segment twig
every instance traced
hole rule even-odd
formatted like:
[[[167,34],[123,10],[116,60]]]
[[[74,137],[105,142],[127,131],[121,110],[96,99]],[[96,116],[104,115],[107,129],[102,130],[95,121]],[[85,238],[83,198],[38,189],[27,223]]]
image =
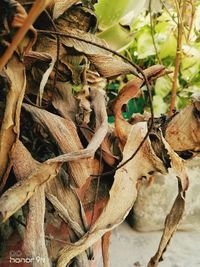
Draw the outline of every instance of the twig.
[[[177,22],[171,14],[171,13],[166,5],[163,0],[160,0],[160,1],[164,7],[166,11],[171,18],[175,23],[177,25],[179,24]]]
[[[39,0],[36,0],[27,17],[25,20],[23,25],[18,31],[14,37],[10,45],[7,49],[3,55],[0,59],[0,72],[12,56],[14,52],[17,48],[20,43],[31,26],[39,15],[46,7],[51,1],[52,0],[47,0],[43,1]]]
[[[182,50],[182,44],[183,28],[183,26],[184,28],[182,19],[185,13],[185,9],[186,7],[184,1],[180,1],[179,6],[178,5],[177,1],[175,0],[175,1],[177,5],[178,20],[178,30],[177,47],[175,63],[175,67],[173,79],[172,88],[171,98],[170,107],[169,116],[172,116],[173,112],[175,108],[176,97],[177,89],[177,83],[179,71],[180,62]]]
[[[159,63],[162,64],[162,63],[159,56],[158,51],[155,40],[154,35],[154,27],[153,23],[152,10],[151,6],[152,2],[152,0],[150,0],[149,3],[149,7],[150,19],[150,23],[151,35],[155,51],[156,55],[157,58]]]
[[[191,14],[189,26],[189,30],[187,38],[187,41],[191,40],[190,39],[191,34],[193,27],[195,14],[196,10],[195,9],[193,0],[190,0],[189,2],[191,6]]]
[[[56,53],[57,53],[56,56],[55,71],[55,75],[53,81],[53,91],[56,87],[56,85],[58,73],[59,62],[60,52],[60,36],[58,35],[56,35],[57,48]],[[50,21],[55,31],[57,31],[57,29],[56,25],[53,20],[48,11],[46,9],[44,10]]]

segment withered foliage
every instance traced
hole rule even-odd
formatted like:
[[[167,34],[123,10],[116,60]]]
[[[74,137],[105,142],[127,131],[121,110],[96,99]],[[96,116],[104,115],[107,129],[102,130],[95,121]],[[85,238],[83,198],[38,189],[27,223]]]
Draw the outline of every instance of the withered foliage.
[[[184,165],[184,160],[198,155],[200,150],[200,100],[198,95],[194,96],[191,105],[169,118],[155,118],[153,127],[149,127],[150,116],[136,115],[129,121],[123,120],[122,107],[130,99],[141,95],[141,88],[147,80],[151,85],[156,78],[165,74],[165,68],[159,65],[153,66],[143,72],[141,77],[135,77],[124,86],[114,101],[107,103],[105,87],[108,80],[123,74],[135,74],[135,67],[114,56],[104,40],[98,39],[95,33],[98,29],[96,17],[92,7],[93,1],[62,0],[54,1],[36,1],[32,10],[30,1],[3,0],[0,9],[0,67],[0,188],[1,192],[0,203],[0,255],[2,262],[8,261],[11,248],[21,250],[24,256],[34,259],[31,265],[36,266],[90,266],[98,258],[96,251],[98,241],[102,238],[102,248],[105,267],[109,266],[108,250],[110,231],[121,223],[134,205],[140,185],[141,178],[151,179],[154,172],[166,173],[169,168],[173,169],[177,177],[177,197],[170,212],[166,217],[163,235],[156,253],[147,266],[157,266],[183,215],[188,179]],[[114,128],[108,125],[107,113],[113,113],[115,120]],[[73,91],[74,85],[81,87],[78,93]],[[21,40],[14,38],[21,31]],[[38,257],[44,260],[38,262]]]

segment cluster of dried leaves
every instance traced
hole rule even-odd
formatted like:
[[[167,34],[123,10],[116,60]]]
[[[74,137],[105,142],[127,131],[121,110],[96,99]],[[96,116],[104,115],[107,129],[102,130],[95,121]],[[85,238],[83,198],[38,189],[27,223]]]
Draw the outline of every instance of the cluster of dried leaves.
[[[19,234],[23,243],[22,248],[25,255],[32,258],[38,257],[45,258],[44,263],[33,262],[33,266],[49,266],[53,263],[60,267],[69,266],[89,266],[93,257],[93,245],[102,238],[104,265],[108,266],[107,244],[110,231],[124,220],[135,202],[141,179],[149,179],[154,172],[166,173],[169,168],[174,168],[178,182],[178,194],[170,213],[166,218],[165,227],[158,250],[147,266],[157,266],[172,236],[176,229],[184,211],[185,195],[188,185],[188,180],[182,157],[191,158],[200,152],[200,123],[199,119],[200,101],[197,95],[191,105],[169,119],[162,118],[154,120],[154,126],[148,129],[148,116],[137,115],[128,122],[124,120],[121,114],[122,106],[130,99],[141,94],[140,89],[145,82],[144,78],[136,77],[123,88],[115,100],[107,105],[104,90],[106,80],[123,74],[136,73],[133,66],[114,57],[104,41],[94,36],[97,29],[97,20],[92,8],[77,0],[53,1],[37,1],[27,17],[27,11],[32,5],[26,1],[4,0],[1,9],[0,51],[1,55],[0,64],[3,68],[0,74],[0,121],[1,125],[0,136],[0,183],[1,195],[0,200],[1,244],[6,252],[6,247],[14,232]],[[158,77],[165,74],[165,69],[158,65],[145,70],[143,74],[150,83]],[[15,40],[15,35],[18,30],[27,32],[6,65],[2,62],[8,55],[8,51]],[[113,112],[115,119],[115,128],[110,127],[107,122],[107,112]],[[45,11],[41,14],[33,26],[26,28],[46,6]],[[72,88],[73,84],[83,86],[75,95]],[[57,234],[64,228],[64,233]]]

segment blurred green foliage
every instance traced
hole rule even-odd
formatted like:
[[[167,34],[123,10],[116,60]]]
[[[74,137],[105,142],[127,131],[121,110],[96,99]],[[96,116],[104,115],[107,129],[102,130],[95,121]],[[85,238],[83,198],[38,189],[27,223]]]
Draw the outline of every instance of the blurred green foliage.
[[[167,69],[173,72],[174,71],[176,51],[177,41],[177,13],[174,7],[169,6],[167,9],[163,8],[162,12],[156,14],[144,13],[137,18],[131,26],[131,30],[134,35],[134,38],[130,46],[124,52],[130,59],[142,67],[146,68],[154,64],[161,64],[165,65]],[[179,78],[177,82],[178,90],[177,95],[176,108],[179,109],[187,105],[190,100],[192,94],[196,92],[200,92],[200,1],[196,1],[194,7],[196,12],[192,13],[192,9],[189,5],[184,19],[183,17],[184,28],[181,61],[179,72]],[[155,113],[157,116],[168,111],[170,100],[170,96],[172,85],[173,73],[158,79],[157,80],[154,87],[153,96],[153,101]],[[191,21],[193,22],[191,27]]]
[[[124,5],[120,13],[115,10],[116,1],[111,1],[109,5],[105,6],[105,0],[99,0],[100,4],[96,7],[97,14],[100,18],[100,25],[105,32],[100,32],[100,37],[107,39],[110,45],[114,44],[113,48],[117,47],[119,51],[123,51],[126,56],[143,68],[156,64],[164,64],[168,70],[172,71],[172,74],[159,78],[155,83],[153,90],[153,102],[155,114],[158,116],[168,111],[170,102],[170,95],[172,87],[173,73],[175,66],[175,62],[177,42],[177,30],[178,14],[174,0],[163,1],[167,4],[162,6],[162,10],[158,12],[154,12],[156,8],[152,8],[151,13],[148,9],[148,4],[145,11],[143,2],[143,10],[140,5],[140,15],[135,11],[137,18],[133,16],[129,32],[126,40],[123,35],[116,37],[113,30],[111,36],[109,32],[113,25],[111,22],[120,26],[120,20],[127,11],[126,7],[130,1],[117,3],[117,7]],[[180,66],[177,84],[178,88],[176,102],[176,108],[180,109],[187,105],[190,101],[192,93],[200,92],[200,0],[195,1],[188,1],[187,5],[186,14],[182,20],[184,24],[183,40]],[[130,117],[133,112],[142,112],[146,105],[144,101],[147,101],[146,93],[144,88],[144,99],[136,100],[129,102],[127,110],[124,114],[125,117]],[[115,97],[120,89],[123,87],[123,78],[122,76],[121,81],[114,81],[108,85],[107,89],[111,98]],[[113,11],[110,11],[109,6],[112,4]],[[158,0],[154,0],[154,7],[156,5]],[[134,76],[128,76],[127,79],[130,79]],[[137,8],[134,1],[133,7]],[[116,19],[111,19],[114,15]],[[131,8],[128,13],[131,14]],[[108,14],[111,12],[112,16]],[[124,46],[125,44],[130,46]]]

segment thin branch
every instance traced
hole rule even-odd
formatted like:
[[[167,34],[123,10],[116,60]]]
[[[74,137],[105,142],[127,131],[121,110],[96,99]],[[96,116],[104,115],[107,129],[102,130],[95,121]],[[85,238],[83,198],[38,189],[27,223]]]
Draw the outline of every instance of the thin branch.
[[[57,48],[56,52],[56,56],[55,71],[55,75],[53,81],[53,89],[57,88],[56,87],[57,80],[58,74],[59,61],[60,53],[60,36],[58,35],[56,35]],[[50,21],[55,31],[57,31],[58,30],[55,23],[54,22],[54,21],[47,10],[46,9],[44,10]]]
[[[176,97],[177,91],[177,85],[179,70],[181,56],[182,50],[182,43],[183,31],[184,27],[182,19],[184,17],[186,6],[183,0],[181,2],[180,0],[179,7],[177,1],[175,0],[177,6],[178,18],[178,30],[177,47],[175,63],[175,67],[173,79],[172,88],[171,98],[169,115],[172,116],[173,112],[175,108]]]
[[[176,20],[175,20],[170,11],[166,5],[163,0],[160,0],[160,1],[164,7],[166,11],[171,18],[175,23],[177,26],[178,24]]]
[[[189,25],[189,29],[187,39],[187,41],[190,41],[190,38],[193,27],[195,15],[196,12],[193,0],[190,0],[189,2],[191,6],[191,13]]]
[[[175,8],[177,9],[178,21],[178,25],[180,21],[183,26],[182,31],[183,36],[184,34],[185,39],[187,39],[187,36],[185,31],[184,24],[185,10],[183,13],[183,6],[186,10],[186,7],[187,1],[183,0],[177,1],[179,0],[174,0],[175,4]]]
[[[39,15],[46,7],[51,1],[52,0],[47,0],[43,1],[39,0],[36,0],[28,15],[25,20],[23,25],[22,26],[18,31],[14,37],[11,43],[3,55],[0,59],[0,72],[12,56],[14,52],[15,51],[22,40],[31,26]]]
[[[162,64],[161,60],[159,56],[157,46],[155,41],[154,32],[153,18],[152,13],[152,7],[151,9],[152,0],[150,0],[149,3],[149,7],[150,19],[150,23],[151,35],[155,51],[156,55],[157,58],[159,63]]]
[[[171,13],[167,6],[166,5],[163,0],[160,0],[160,1],[164,7],[166,11],[171,18],[174,23],[178,26],[178,23]],[[185,32],[183,28],[183,33],[185,38],[187,39],[186,33]],[[179,8],[178,11],[177,13],[179,13]]]

